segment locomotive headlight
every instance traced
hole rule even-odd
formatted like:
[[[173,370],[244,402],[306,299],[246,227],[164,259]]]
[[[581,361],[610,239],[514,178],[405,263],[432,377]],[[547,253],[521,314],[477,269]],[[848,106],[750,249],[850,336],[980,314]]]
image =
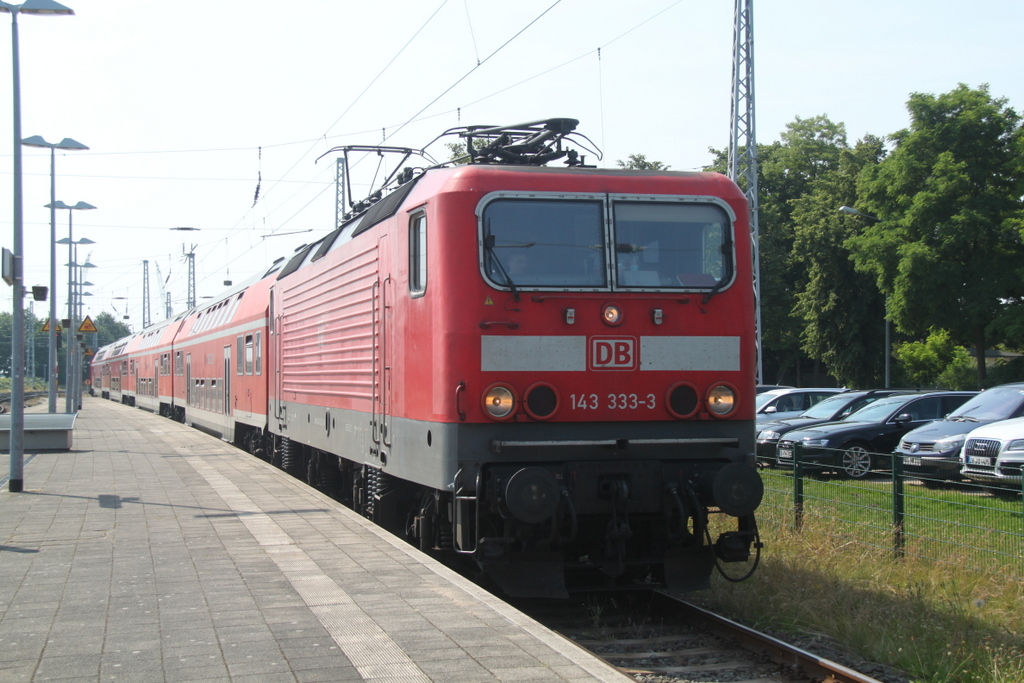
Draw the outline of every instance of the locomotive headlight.
[[[606,304],[602,310],[602,318],[605,323],[611,326],[617,326],[623,322],[623,312],[616,304]]]
[[[516,399],[514,394],[510,387],[500,384],[495,384],[488,388],[483,397],[483,406],[488,415],[494,419],[499,420],[507,419],[512,414],[515,407]]]
[[[724,384],[717,384],[708,391],[706,402],[709,409],[715,416],[724,416],[733,411],[737,404],[737,398],[735,390],[729,386]]]

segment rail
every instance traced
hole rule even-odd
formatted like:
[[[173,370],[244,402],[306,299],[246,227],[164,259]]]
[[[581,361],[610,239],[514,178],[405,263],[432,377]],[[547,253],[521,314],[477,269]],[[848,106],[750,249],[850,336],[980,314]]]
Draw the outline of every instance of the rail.
[[[746,649],[768,657],[774,662],[799,669],[811,679],[839,683],[880,683],[877,679],[855,671],[836,662],[829,660],[691,604],[669,593],[660,590],[656,592],[667,600],[672,602],[674,607],[684,613],[684,617],[689,621],[699,622],[717,634],[735,639]]]

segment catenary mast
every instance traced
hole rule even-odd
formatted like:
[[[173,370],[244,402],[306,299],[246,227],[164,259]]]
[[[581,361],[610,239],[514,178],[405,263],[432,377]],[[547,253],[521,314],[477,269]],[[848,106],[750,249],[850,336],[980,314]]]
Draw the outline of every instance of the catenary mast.
[[[729,157],[729,177],[742,187],[749,203],[755,307],[756,348],[757,356],[756,375],[758,383],[763,383],[762,369],[761,316],[759,253],[757,154],[755,127],[754,69],[752,0],[735,0]]]

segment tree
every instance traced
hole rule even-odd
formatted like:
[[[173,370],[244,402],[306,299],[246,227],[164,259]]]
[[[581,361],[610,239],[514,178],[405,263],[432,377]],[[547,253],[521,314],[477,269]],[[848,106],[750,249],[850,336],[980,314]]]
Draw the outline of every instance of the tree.
[[[863,168],[877,163],[884,153],[882,140],[868,135],[851,150],[840,151],[837,168],[828,171],[812,183],[812,191],[792,201],[794,230],[793,260],[804,264],[807,279],[796,295],[795,313],[802,319],[802,348],[812,358],[821,360],[841,385],[851,387],[880,386],[886,351],[884,347],[884,300],[870,275],[856,270],[845,245],[849,238],[860,233],[868,224],[864,219],[838,214],[839,206],[853,204],[856,198],[856,181]]]
[[[762,357],[765,377],[777,384],[793,368],[799,368],[806,355],[801,343],[804,322],[796,309],[797,295],[807,280],[806,264],[793,256],[795,233],[793,214],[797,200],[810,192],[814,183],[838,167],[841,152],[848,149],[844,124],[832,122],[825,114],[806,119],[796,118],[781,135],[781,140],[768,145],[758,145],[759,235]],[[711,149],[717,159],[706,169],[725,173],[727,169],[727,151]]]
[[[901,362],[901,373],[909,386],[928,387],[936,387],[957,390],[969,389],[972,383],[970,359],[966,349],[953,343],[945,330],[935,330],[922,342],[908,342],[897,345],[893,353]]]
[[[890,136],[896,149],[878,165],[867,167],[859,181],[860,206],[881,219],[848,241],[857,269],[874,276],[878,287],[888,298],[890,315],[898,330],[921,338],[932,329],[948,329],[953,341],[985,350],[988,340],[987,328],[1001,316],[1007,300],[1022,298],[1021,262],[1024,255],[1020,225],[1024,177],[1022,133],[1017,113],[1000,98],[992,98],[986,85],[974,90],[962,84],[950,92],[939,96],[914,92],[907,105],[911,118],[911,126]],[[977,386],[984,386],[986,375],[983,353],[977,353]]]
[[[97,315],[94,321],[93,321],[97,329],[97,349],[107,345],[115,341],[131,334],[130,329],[124,324],[118,321],[108,312],[104,311]]]
[[[670,170],[670,167],[659,161],[649,161],[644,154],[630,154],[627,161],[617,160],[616,163],[619,168],[631,170],[644,170],[665,171]]]

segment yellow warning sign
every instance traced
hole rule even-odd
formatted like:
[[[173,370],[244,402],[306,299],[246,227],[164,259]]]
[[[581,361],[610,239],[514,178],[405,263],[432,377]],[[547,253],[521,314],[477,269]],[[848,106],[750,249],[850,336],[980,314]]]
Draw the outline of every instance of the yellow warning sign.
[[[485,301],[484,304],[485,305],[494,305],[492,300],[490,296],[488,296]]]
[[[78,333],[94,333],[98,332],[97,328],[89,316],[86,316],[78,329]]]
[[[43,332],[47,332],[50,330],[49,321],[48,319],[44,324],[41,330]],[[59,322],[56,326],[56,332],[62,332],[62,328]]]

